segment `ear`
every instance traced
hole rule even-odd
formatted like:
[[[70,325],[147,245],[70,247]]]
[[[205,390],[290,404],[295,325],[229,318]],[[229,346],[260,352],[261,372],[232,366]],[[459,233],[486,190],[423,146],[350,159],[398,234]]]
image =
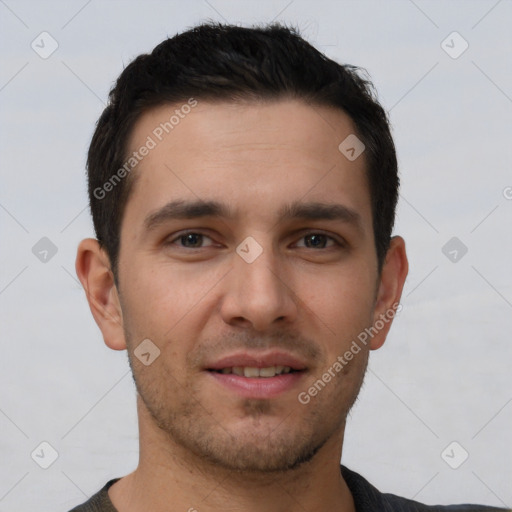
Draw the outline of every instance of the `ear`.
[[[379,284],[374,311],[373,323],[374,335],[371,340],[370,347],[373,350],[380,348],[384,343],[391,326],[392,322],[397,311],[401,310],[400,301],[403,288],[408,271],[408,263],[406,253],[404,239],[398,236],[391,238],[390,246],[387,252],[379,280]]]
[[[122,350],[127,348],[124,335],[122,312],[118,294],[108,256],[97,240],[89,238],[82,240],[78,248],[75,266],[78,277],[85,291],[91,312],[97,324],[101,331],[106,345],[113,350]]]

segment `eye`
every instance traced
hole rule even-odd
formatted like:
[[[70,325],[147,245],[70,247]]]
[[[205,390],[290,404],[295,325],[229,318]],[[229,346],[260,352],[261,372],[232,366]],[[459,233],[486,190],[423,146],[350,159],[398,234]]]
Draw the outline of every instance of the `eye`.
[[[342,245],[332,237],[322,233],[309,233],[300,239],[304,241],[304,245],[299,243],[296,246],[316,249],[324,249],[330,247],[334,245]]]
[[[178,235],[172,239],[167,243],[170,245],[179,245],[179,247],[196,249],[211,245],[212,239],[204,234],[193,232],[187,232]],[[208,241],[211,243],[204,245],[204,241]]]

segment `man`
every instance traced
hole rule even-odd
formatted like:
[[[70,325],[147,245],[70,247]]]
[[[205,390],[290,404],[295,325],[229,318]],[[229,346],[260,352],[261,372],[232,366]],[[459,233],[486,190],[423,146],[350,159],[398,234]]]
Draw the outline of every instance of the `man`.
[[[97,239],[81,241],[75,267],[107,346],[115,350],[127,350],[136,386],[140,437],[140,461],[134,473],[112,481],[76,511],[320,511],[445,510],[380,493],[363,478],[340,464],[346,417],[360,390],[370,352],[383,345],[397,310],[408,267],[403,238],[391,236],[398,193],[397,161],[386,115],[355,68],[338,65],[315,50],[294,31],[278,25],[253,29],[207,23],[163,42],[148,55],[139,56],[121,74],[97,126],[88,155],[89,196]],[[488,510],[492,508],[466,505],[454,510]]]

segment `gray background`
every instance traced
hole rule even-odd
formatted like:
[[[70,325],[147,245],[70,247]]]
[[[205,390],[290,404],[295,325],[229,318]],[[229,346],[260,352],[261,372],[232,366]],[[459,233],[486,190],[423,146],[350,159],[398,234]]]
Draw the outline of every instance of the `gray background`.
[[[0,74],[1,133],[0,252],[1,363],[0,420],[0,511],[66,511],[98,490],[109,479],[133,471],[138,457],[135,393],[125,354],[105,348],[73,269],[77,243],[93,233],[87,205],[84,163],[90,137],[113,80],[133,57],[150,50],[161,40],[206,19],[248,24],[276,20],[297,25],[306,38],[333,59],[365,67],[373,78],[381,100],[390,113],[399,155],[402,185],[396,230],[406,239],[411,267],[400,312],[386,344],[371,356],[370,370],[347,427],[343,463],[363,474],[380,489],[428,503],[478,502],[512,508],[512,390],[510,372],[512,357],[512,275],[510,268],[512,249],[511,97],[512,3],[508,0],[464,1],[254,1],[200,0],[183,2],[75,1],[48,2],[0,0],[1,67]],[[45,31],[59,44],[57,50],[44,60],[31,47],[32,41],[48,50],[52,44]],[[41,247],[32,248],[45,236],[58,248],[41,262]],[[51,449],[38,446],[46,440],[60,455],[47,470],[37,465],[51,462]],[[442,249],[453,236],[458,238],[455,248]],[[465,449],[470,457],[455,470],[451,466],[461,462]],[[454,30],[470,45],[460,56],[464,43]],[[460,242],[469,249],[463,257]]]

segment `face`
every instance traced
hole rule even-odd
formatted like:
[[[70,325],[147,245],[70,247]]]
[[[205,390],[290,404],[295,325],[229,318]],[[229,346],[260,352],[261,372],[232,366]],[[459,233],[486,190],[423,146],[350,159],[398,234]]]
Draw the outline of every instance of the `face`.
[[[333,364],[350,349],[352,342],[383,313],[384,303],[378,299],[382,284],[377,268],[369,191],[363,155],[351,162],[338,149],[340,142],[355,131],[349,117],[341,112],[292,100],[258,104],[214,104],[201,101],[159,141],[154,130],[169,119],[177,106],[161,106],[145,114],[136,125],[130,143],[133,152],[148,142],[149,135],[156,144],[137,166],[134,185],[123,216],[119,262],[119,292],[123,331],[137,388],[150,420],[169,436],[172,443],[203,459],[230,469],[245,471],[283,471],[310,460],[328,441],[343,431],[345,418],[361,386],[370,345],[362,345],[356,356],[333,372]],[[146,363],[160,355],[146,366],[135,354],[140,343],[146,339]],[[331,367],[331,378],[318,382]],[[317,381],[317,393],[307,393]]]

